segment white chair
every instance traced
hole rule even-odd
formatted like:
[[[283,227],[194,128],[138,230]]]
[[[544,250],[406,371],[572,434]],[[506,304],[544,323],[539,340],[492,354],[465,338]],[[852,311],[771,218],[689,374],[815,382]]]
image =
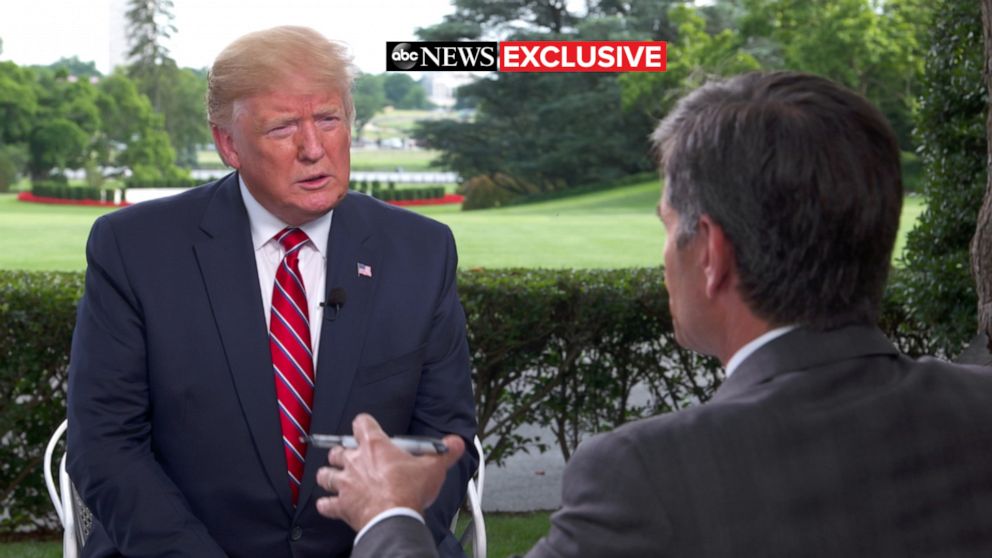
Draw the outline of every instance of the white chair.
[[[472,544],[474,558],[487,558],[487,541],[482,506],[485,472],[485,454],[480,440],[477,435],[473,441],[479,457],[479,463],[476,476],[468,481],[467,490],[468,507],[472,517],[459,539],[459,543],[464,547],[465,543],[470,539]],[[457,513],[452,523],[453,530],[458,518]]]
[[[53,465],[53,456],[56,446],[67,430],[67,420],[63,420],[49,440],[44,456],[44,475],[47,489],[53,505],[63,527],[63,558],[76,558],[81,552],[82,545],[92,528],[92,516],[88,509],[83,505],[70,480],[65,465],[65,452],[61,457],[58,468],[58,490],[52,473]]]

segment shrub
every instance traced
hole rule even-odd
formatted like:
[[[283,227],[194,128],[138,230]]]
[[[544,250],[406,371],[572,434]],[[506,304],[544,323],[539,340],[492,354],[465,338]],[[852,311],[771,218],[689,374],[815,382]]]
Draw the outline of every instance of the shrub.
[[[65,417],[65,382],[76,303],[82,292],[83,275],[76,273],[39,273],[0,271],[0,512],[5,509],[10,514],[0,521],[0,531],[47,529],[57,526],[42,478],[41,465],[45,446],[54,429]]]
[[[192,178],[149,178],[133,177],[124,181],[127,188],[189,188],[201,185],[205,181]]]
[[[974,232],[986,185],[986,91],[982,80],[983,59],[982,28],[979,3],[944,0],[937,9],[926,64],[916,132],[924,171],[923,188],[928,204],[917,225],[908,235],[905,266],[908,271],[897,286],[913,321],[924,328],[924,337],[932,341],[940,355],[955,356],[976,332],[976,314],[977,302],[974,283],[970,273],[969,245]]]
[[[485,209],[506,205],[518,199],[545,192],[550,192],[559,188],[558,184],[550,183],[538,184],[500,173],[492,175],[478,175],[468,180],[462,185],[461,192],[466,196],[461,209],[466,210]]]
[[[487,440],[488,461],[500,463],[516,452],[553,445],[567,458],[586,434],[607,430],[639,417],[672,411],[708,399],[723,377],[716,362],[683,349],[675,343],[661,269],[581,270],[506,269],[461,271],[458,277],[459,292],[466,314],[480,436]],[[0,272],[0,518],[6,509],[11,515],[0,521],[0,531],[43,529],[56,526],[42,479],[40,464],[47,439],[65,415],[65,381],[76,303],[82,291],[82,273]],[[887,290],[880,325],[901,350],[915,356],[932,351],[933,344],[906,306],[899,287]],[[520,425],[529,423],[551,428],[554,440],[538,440],[520,435]],[[634,403],[630,392],[637,385],[646,387],[650,399]],[[899,273],[893,277],[893,286],[904,280]]]

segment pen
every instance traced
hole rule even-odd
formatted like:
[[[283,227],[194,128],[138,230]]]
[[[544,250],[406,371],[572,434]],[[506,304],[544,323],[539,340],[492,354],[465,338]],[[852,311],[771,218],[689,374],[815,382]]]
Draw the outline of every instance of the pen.
[[[390,437],[393,444],[405,451],[414,455],[445,454],[449,448],[439,439],[424,437],[400,437]],[[301,437],[305,442],[318,448],[331,448],[337,446],[341,446],[348,449],[354,449],[358,447],[358,443],[353,436],[347,436],[316,434]]]

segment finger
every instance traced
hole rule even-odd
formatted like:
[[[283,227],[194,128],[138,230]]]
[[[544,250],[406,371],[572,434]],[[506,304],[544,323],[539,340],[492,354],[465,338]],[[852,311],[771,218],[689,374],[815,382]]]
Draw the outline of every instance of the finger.
[[[335,497],[320,497],[316,502],[316,508],[321,515],[334,519],[341,519],[340,509],[338,505],[338,499]]]
[[[316,478],[318,485],[328,492],[334,492],[332,488],[333,477],[335,470],[331,467],[322,467],[318,470]]]
[[[362,413],[355,417],[352,424],[354,436],[358,442],[359,447],[366,446],[372,439],[379,438],[386,438],[385,434],[376,420],[370,414]]]
[[[344,457],[345,448],[342,446],[336,446],[331,448],[328,454],[328,463],[332,466],[343,470],[345,464]]]

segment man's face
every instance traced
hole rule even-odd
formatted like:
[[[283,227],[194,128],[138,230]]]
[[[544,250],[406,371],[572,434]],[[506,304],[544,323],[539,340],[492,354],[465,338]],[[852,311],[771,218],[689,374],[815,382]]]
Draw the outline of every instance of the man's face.
[[[707,300],[705,296],[705,278],[701,262],[703,242],[699,234],[694,235],[683,247],[676,246],[679,227],[679,216],[667,202],[664,192],[658,207],[658,214],[666,229],[666,237],[664,249],[664,272],[665,282],[669,295],[669,306],[677,342],[684,347],[704,353],[708,344],[706,340],[708,327],[705,313],[708,308]]]
[[[250,192],[262,206],[289,225],[299,225],[321,216],[338,204],[346,194],[350,172],[350,130],[341,96],[334,92],[321,91],[308,78],[296,78],[280,84],[271,91],[235,101],[231,126],[213,129],[215,141],[226,161],[239,171]]]

